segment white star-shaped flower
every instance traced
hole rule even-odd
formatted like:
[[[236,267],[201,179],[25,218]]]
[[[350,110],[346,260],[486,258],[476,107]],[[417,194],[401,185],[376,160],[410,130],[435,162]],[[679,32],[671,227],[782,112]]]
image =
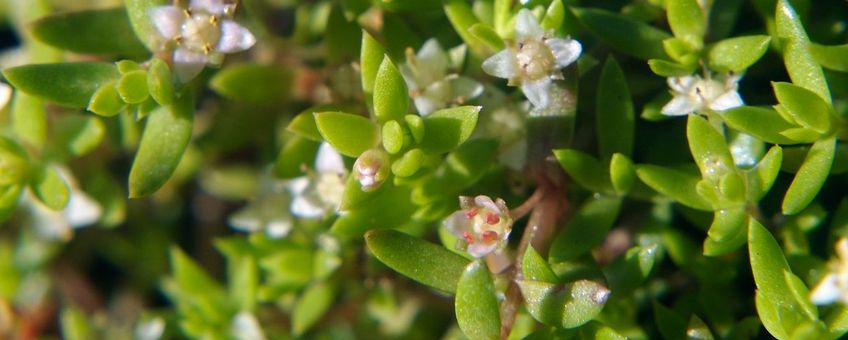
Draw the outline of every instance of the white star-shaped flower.
[[[334,212],[338,210],[342,200],[347,172],[341,155],[327,143],[322,143],[319,148],[315,163],[314,171],[306,176],[295,178],[289,182],[288,188],[293,197],[290,207],[291,214],[303,218],[322,218],[329,212]]]
[[[180,81],[187,82],[200,73],[207,64],[217,65],[221,62],[224,54],[244,51],[255,44],[256,39],[248,30],[231,19],[235,8],[235,4],[225,4],[223,0],[191,0],[187,9],[176,6],[158,6],[151,9],[149,14],[157,31],[168,44],[173,44],[174,48],[173,56],[174,68]]]
[[[510,233],[513,222],[505,202],[499,198],[494,201],[488,196],[481,195],[474,197],[460,197],[461,210],[455,212],[444,221],[444,227],[463,242],[460,246],[464,247],[468,253],[476,258],[481,258],[495,251],[505,243]]]
[[[290,204],[291,198],[287,188],[287,181],[273,178],[271,174],[264,174],[259,180],[259,193],[256,199],[229,217],[228,222],[234,229],[251,233],[263,231],[271,238],[282,238],[288,235],[294,224],[293,218],[286,207]]]
[[[522,91],[531,103],[538,108],[546,108],[550,102],[550,88],[552,79],[562,79],[562,74],[560,70],[570,65],[578,59],[582,51],[582,46],[578,41],[567,38],[553,38],[550,32],[545,32],[531,12],[523,8],[517,15],[515,30],[515,42],[509,44],[507,48],[497,53],[483,62],[482,67],[485,72],[496,77],[509,79],[510,84],[520,84]]]
[[[741,77],[732,73],[724,75],[708,76],[704,78],[698,75],[692,75],[681,77],[669,77],[667,82],[675,97],[662,108],[661,113],[668,116],[676,116],[685,115],[706,110],[722,111],[744,105],[743,101],[738,92],[738,82]]]
[[[829,264],[829,273],[825,275],[812,291],[810,298],[813,303],[819,305],[831,304],[838,301],[848,305],[848,238],[841,238],[836,245],[836,252],[837,258],[832,260]]]
[[[480,95],[483,91],[482,85],[471,78],[447,73],[449,61],[445,51],[435,39],[428,39],[417,54],[413,54],[411,49],[407,49],[407,63],[400,66],[400,71],[406,83],[418,113],[424,116],[432,112],[449,106],[453,104],[461,104]]]

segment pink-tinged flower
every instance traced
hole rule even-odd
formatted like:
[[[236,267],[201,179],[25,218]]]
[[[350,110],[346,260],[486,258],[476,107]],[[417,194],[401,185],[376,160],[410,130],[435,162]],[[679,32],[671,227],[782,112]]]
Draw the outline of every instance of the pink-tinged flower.
[[[445,228],[461,240],[468,253],[477,258],[488,255],[504,244],[510,234],[513,221],[510,216],[505,202],[499,198],[494,201],[488,196],[481,195],[474,197],[461,196],[460,201],[461,209],[450,216],[444,221]]]
[[[705,79],[698,75],[693,75],[681,77],[669,77],[667,81],[674,97],[662,108],[661,113],[667,116],[676,116],[685,115],[706,110],[722,111],[744,105],[743,101],[738,92],[738,83],[741,77],[731,73],[728,74],[712,76],[708,74]]]
[[[255,44],[256,39],[248,30],[231,19],[235,10],[235,4],[225,4],[223,0],[191,0],[187,9],[176,6],[160,6],[152,8],[149,14],[157,31],[170,47],[174,47],[173,59],[175,71],[180,81],[187,82],[200,73],[207,64],[217,65],[222,62],[223,54],[233,53],[246,50]]]
[[[531,12],[523,8],[517,15],[515,29],[515,41],[510,43],[506,48],[484,61],[482,67],[485,72],[496,77],[509,79],[510,84],[520,84],[522,91],[530,102],[537,108],[547,108],[550,102],[550,87],[553,79],[562,79],[562,74],[560,70],[570,65],[578,59],[582,51],[582,46],[578,41],[567,38],[552,38],[552,32],[545,32]]]
[[[810,299],[815,304],[820,305],[831,304],[838,301],[848,305],[848,238],[841,238],[836,245],[836,252],[837,258],[830,261],[828,265],[829,269],[829,273],[825,275],[812,291]]]
[[[390,162],[389,155],[381,149],[371,149],[364,152],[358,157],[353,166],[353,175],[360,185],[362,191],[369,192],[377,189],[389,175],[390,167]]]

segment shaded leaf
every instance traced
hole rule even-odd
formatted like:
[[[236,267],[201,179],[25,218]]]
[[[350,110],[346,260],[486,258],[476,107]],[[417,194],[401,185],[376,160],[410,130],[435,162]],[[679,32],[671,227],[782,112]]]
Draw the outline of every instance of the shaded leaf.
[[[616,220],[621,204],[621,198],[600,196],[587,199],[565,227],[556,237],[552,243],[549,256],[552,262],[560,262],[576,259],[587,252],[593,247],[599,244],[606,236],[608,231]]]
[[[37,198],[48,207],[53,210],[60,210],[64,208],[68,201],[70,188],[55,168],[48,166],[38,168],[30,184],[30,188]]]
[[[229,99],[254,103],[277,104],[289,97],[293,78],[292,71],[278,65],[254,64],[241,64],[226,67],[216,74],[210,81],[210,87],[218,93]]]
[[[816,196],[827,178],[834,158],[836,142],[836,138],[832,137],[815,142],[807,155],[804,162],[801,166],[787,191],[782,204],[782,212],[787,215],[792,215],[797,213],[804,209]]]
[[[335,288],[332,284],[322,283],[316,283],[309,287],[303,294],[298,301],[292,313],[292,331],[295,336],[300,336],[312,327],[326,312],[332,304],[335,292]]]
[[[443,153],[454,149],[463,143],[470,137],[476,126],[481,106],[459,106],[457,107],[443,109],[436,111],[423,118],[425,133],[421,144],[421,148],[426,151],[432,153]]]
[[[764,141],[777,144],[794,144],[798,142],[783,135],[782,132],[797,127],[792,123],[787,121],[780,116],[776,111],[772,109],[749,106],[741,106],[720,113],[725,122],[732,128],[744,132]]]
[[[682,204],[699,210],[712,211],[711,204],[698,194],[695,189],[696,185],[701,179],[693,174],[665,167],[645,164],[647,165],[636,165],[636,171],[637,175],[642,181],[653,189],[669,197]]]
[[[120,75],[115,65],[111,63],[95,62],[79,62],[75,63],[35,64],[15,67],[4,70],[3,74],[8,81],[19,90],[27,93],[61,105],[76,108],[84,108],[88,106],[90,99],[97,89],[104,85],[116,80]]]
[[[33,36],[42,42],[57,48],[83,54],[116,55],[135,57],[143,57],[149,54],[146,48],[137,37],[130,24],[126,9],[120,8],[88,10],[50,15],[37,20],[30,25]]]
[[[625,76],[615,59],[609,57],[606,62],[602,71],[597,93],[597,128],[599,148],[602,159],[608,160],[615,152],[627,156],[631,155],[635,122],[633,105]]]
[[[609,192],[611,183],[604,165],[599,161],[593,157],[580,151],[571,149],[562,149],[560,150],[554,150],[554,154],[562,167],[570,177],[583,187],[591,191],[598,192]]]
[[[572,10],[580,21],[587,27],[589,31],[598,36],[611,47],[622,53],[642,59],[664,59],[666,55],[663,49],[662,41],[670,37],[668,33],[652,26],[629,17],[599,9],[581,9],[573,8]]]

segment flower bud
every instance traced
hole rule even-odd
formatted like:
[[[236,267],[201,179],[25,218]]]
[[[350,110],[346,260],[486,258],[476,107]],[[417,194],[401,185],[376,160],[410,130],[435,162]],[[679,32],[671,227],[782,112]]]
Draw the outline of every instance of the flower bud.
[[[360,184],[363,191],[368,192],[377,189],[387,177],[389,173],[389,156],[385,151],[377,149],[371,149],[362,153],[357,159],[353,167],[353,174],[355,178]]]

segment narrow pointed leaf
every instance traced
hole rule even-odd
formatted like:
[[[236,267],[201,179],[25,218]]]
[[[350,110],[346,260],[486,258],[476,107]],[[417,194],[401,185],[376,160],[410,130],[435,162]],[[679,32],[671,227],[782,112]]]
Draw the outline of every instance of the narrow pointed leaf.
[[[116,8],[89,10],[57,14],[41,18],[31,24],[31,32],[40,41],[57,48],[77,53],[113,56],[143,57],[149,54],[146,48],[137,37],[130,24],[127,12],[123,7]]]
[[[379,142],[379,132],[377,126],[368,119],[358,115],[340,112],[320,112],[314,114],[316,125],[323,138],[335,148],[341,154],[352,157],[356,157],[363,152],[376,146]]]
[[[749,106],[741,106],[720,113],[726,123],[732,128],[744,132],[764,141],[777,144],[793,144],[798,143],[793,140],[783,135],[782,132],[798,127],[793,123],[789,122],[782,118],[780,114],[773,109]]]
[[[441,153],[451,151],[466,141],[471,135],[476,127],[481,106],[459,106],[455,107],[439,110],[432,113],[423,119],[425,129],[425,133],[420,147],[427,152],[436,153]]]
[[[706,30],[706,16],[696,0],[678,0],[666,2],[667,19],[670,27],[675,36],[686,41],[694,46],[702,44],[702,40]]]
[[[559,281],[556,275],[545,260],[532,246],[528,246],[523,257],[522,264],[522,269],[525,279],[535,281],[539,281],[553,283],[558,283]]]
[[[115,65],[111,63],[93,62],[80,62],[76,63],[36,64],[15,67],[4,70],[3,74],[9,82],[19,90],[55,103],[61,105],[74,108],[84,108],[88,106],[90,99],[97,89],[110,82],[117,80],[120,75]]]
[[[636,170],[637,176],[646,184],[653,189],[669,197],[682,204],[699,210],[712,211],[712,205],[702,197],[696,193],[695,187],[700,180],[698,176],[682,171],[664,167],[651,165],[637,165]]]
[[[827,178],[834,158],[836,142],[836,138],[833,137],[815,142],[810,150],[787,191],[782,204],[782,212],[787,215],[792,215],[797,213],[804,209],[816,196]]]
[[[37,198],[49,208],[55,210],[60,210],[64,208],[68,201],[70,189],[65,181],[64,181],[55,168],[48,166],[38,169],[30,184],[30,188]]]
[[[733,159],[727,144],[723,136],[709,123],[705,119],[695,115],[690,115],[688,120],[687,129],[687,137],[692,155],[701,172],[705,178],[715,175],[721,176],[728,171],[732,171],[735,169]]]
[[[726,39],[709,46],[707,53],[707,61],[710,69],[719,72],[725,72],[730,71],[738,73],[743,71],[752,65],[762,57],[768,49],[771,37],[762,35],[754,35],[752,36],[745,36]]]
[[[335,288],[332,284],[324,283],[317,283],[307,288],[299,300],[292,313],[292,331],[295,336],[299,336],[303,334],[313,326],[327,311],[332,304],[335,293]]]
[[[816,93],[827,102],[830,103],[831,99],[829,88],[820,65],[814,59],[809,50],[810,41],[799,16],[788,0],[778,0],[775,18],[777,36],[783,40],[783,55],[786,68],[793,83]]]
[[[611,188],[611,184],[607,171],[602,163],[593,157],[580,151],[571,149],[562,149],[560,150],[554,150],[554,154],[562,167],[570,177],[583,187],[594,192],[609,192]]]
[[[747,171],[748,179],[748,198],[752,201],[759,201],[766,194],[773,184],[780,170],[783,156],[782,148],[775,144],[753,169]]]
[[[635,119],[633,105],[626,79],[623,72],[616,61],[610,56],[605,64],[601,76],[597,94],[597,128],[599,148],[602,159],[608,160],[615,153],[620,153],[626,156],[630,156],[632,152],[633,137],[635,124]]]
[[[844,72],[848,72],[848,44],[830,46],[811,43],[809,47],[810,52],[815,60],[817,62],[822,66],[829,69]]]
[[[465,335],[472,339],[498,339],[500,334],[500,319],[499,308],[494,285],[488,267],[482,261],[474,261],[467,266],[463,272],[457,285],[455,304],[455,310],[458,324]]]
[[[718,210],[714,212],[713,221],[708,232],[708,237],[704,243],[704,255],[709,256],[713,256],[722,255],[734,251],[744,244],[747,239],[747,225],[748,217],[747,213],[743,207],[737,207]]]
[[[815,93],[805,88],[790,83],[780,82],[772,83],[775,94],[782,108],[798,123],[817,132],[822,133],[829,131],[831,124],[832,108],[825,100]]]
[[[571,9],[580,21],[587,27],[589,31],[596,35],[608,45],[622,53],[646,60],[651,59],[665,59],[666,55],[662,45],[662,41],[672,36],[666,32],[632,18],[600,9]]]
[[[550,258],[552,262],[559,262],[577,259],[602,241],[606,236],[608,231],[616,220],[621,204],[621,198],[601,196],[597,198],[589,198],[580,208],[554,240],[550,250]]]
[[[374,90],[373,97],[374,113],[378,120],[382,122],[393,120],[401,120],[407,112],[409,100],[406,85],[399,71],[396,66],[388,56],[385,56],[382,61],[376,74],[374,82]]]
[[[288,97],[291,90],[292,82],[294,77],[289,69],[278,65],[254,64],[231,65],[217,73],[210,81],[210,87],[216,92],[229,99],[253,103],[268,104],[274,104],[278,105]]]

